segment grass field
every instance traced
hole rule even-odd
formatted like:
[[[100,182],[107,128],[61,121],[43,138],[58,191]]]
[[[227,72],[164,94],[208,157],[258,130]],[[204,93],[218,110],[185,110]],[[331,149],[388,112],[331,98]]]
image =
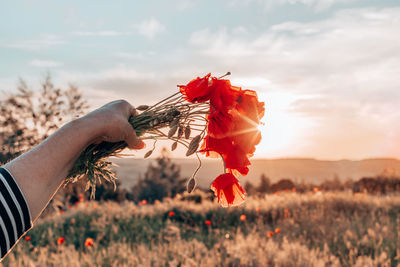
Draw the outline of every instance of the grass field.
[[[112,202],[99,204],[95,202],[82,202],[61,213],[53,214],[39,221],[27,235],[31,240],[21,239],[10,255],[2,262],[3,266],[396,266],[400,261],[400,196],[387,196],[383,197],[360,194],[322,192],[303,194],[289,192],[276,195],[267,195],[261,198],[249,197],[245,205],[237,208],[224,209],[209,201],[204,201],[200,204],[175,199],[152,205],[136,205],[131,202],[119,204]]]

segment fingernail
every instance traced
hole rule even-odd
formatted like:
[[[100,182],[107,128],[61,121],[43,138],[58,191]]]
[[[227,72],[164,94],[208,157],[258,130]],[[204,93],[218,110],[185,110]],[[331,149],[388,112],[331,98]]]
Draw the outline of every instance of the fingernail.
[[[138,144],[138,146],[137,144],[135,148],[138,149],[142,149],[146,147],[146,145],[141,139]]]

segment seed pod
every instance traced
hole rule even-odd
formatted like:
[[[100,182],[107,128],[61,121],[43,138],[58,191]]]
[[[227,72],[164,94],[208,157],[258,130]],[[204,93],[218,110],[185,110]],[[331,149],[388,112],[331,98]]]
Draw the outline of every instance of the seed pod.
[[[147,158],[152,154],[153,150],[151,150],[147,152],[144,156],[144,158]]]
[[[200,135],[196,135],[198,136],[194,137],[192,141],[190,142],[188,151],[186,152],[186,156],[189,156],[195,153],[197,150],[199,146],[201,140],[201,136]]]
[[[189,139],[190,137],[191,132],[190,125],[188,125],[185,129],[184,133],[185,135],[185,139]]]
[[[175,142],[174,142],[171,147],[171,151],[173,151],[177,148],[177,144],[179,143]]]
[[[171,138],[177,131],[178,127],[179,126],[175,125],[171,127],[168,133],[168,138]]]
[[[187,185],[187,192],[189,193],[193,192],[193,190],[195,189],[196,183],[196,181],[193,176],[188,182]]]
[[[148,109],[150,107],[147,105],[141,105],[135,108],[140,111],[144,111]]]
[[[178,126],[179,122],[179,118],[175,118],[175,119],[171,121],[170,126],[171,127]]]
[[[184,127],[181,125],[179,125],[177,137],[180,138],[181,138],[184,132]]]

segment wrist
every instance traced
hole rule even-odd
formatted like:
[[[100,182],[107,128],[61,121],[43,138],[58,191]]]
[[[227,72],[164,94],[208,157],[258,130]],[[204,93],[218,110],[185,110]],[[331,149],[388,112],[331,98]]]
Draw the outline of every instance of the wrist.
[[[104,135],[105,129],[104,125],[105,125],[104,121],[98,116],[95,114],[90,113],[86,115],[71,122],[73,130],[75,130],[79,132],[86,145],[87,146],[93,143],[100,136]]]

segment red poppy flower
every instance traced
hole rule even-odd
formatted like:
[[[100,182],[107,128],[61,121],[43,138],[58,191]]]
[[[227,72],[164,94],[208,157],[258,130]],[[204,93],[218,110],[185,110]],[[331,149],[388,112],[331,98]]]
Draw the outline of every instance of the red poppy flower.
[[[233,123],[233,117],[229,113],[220,111],[221,110],[214,110],[216,111],[211,110],[211,113],[207,117],[208,122],[207,127],[208,127],[207,132],[211,137],[218,138],[223,138],[229,136],[232,131],[234,126]]]
[[[240,113],[244,114],[251,120],[258,124],[260,120],[264,116],[265,110],[264,102],[260,102],[258,101],[258,97],[256,92],[252,90],[241,90],[238,99],[237,103],[238,101],[237,109]]]
[[[208,74],[202,78],[198,77],[189,82],[187,85],[178,85],[182,94],[184,99],[192,103],[199,102],[203,102],[209,100],[212,89],[209,85],[209,78],[212,74],[210,73]]]
[[[237,101],[240,95],[241,88],[232,86],[229,80],[220,79],[213,77],[212,79],[210,88],[212,89],[210,99],[211,108],[214,110],[225,111],[225,112],[235,107],[238,102]]]
[[[225,163],[226,168],[233,174],[232,170],[236,170],[242,174],[243,175],[247,175],[250,169],[246,166],[250,166],[250,162],[245,152],[243,151],[238,147],[231,146],[231,152],[223,155]]]
[[[205,225],[210,226],[211,226],[212,222],[211,224],[211,220],[206,220],[205,223]]]
[[[274,232],[272,231],[269,232],[265,235],[269,238],[273,236],[274,234]]]
[[[276,228],[275,231],[275,233],[279,234],[280,232],[281,234],[281,229],[280,228]]]
[[[25,241],[30,241],[31,240],[31,236],[26,236],[24,237]]]
[[[240,205],[244,200],[246,192],[241,186],[235,176],[230,173],[224,173],[226,174],[219,175],[214,181],[211,185],[211,188],[214,192],[218,199],[218,201],[223,207],[234,206]]]
[[[170,217],[171,217],[175,216],[175,212],[174,211],[170,211],[168,215]]]
[[[65,238],[63,237],[59,237],[57,240],[57,245],[60,245],[64,243],[65,242]]]
[[[93,238],[88,237],[87,239],[86,237],[85,243],[85,247],[92,247],[94,245],[94,241]]]
[[[241,221],[245,221],[247,217],[245,216],[247,215],[243,214],[240,216],[240,219]]]
[[[216,155],[212,153],[213,151],[223,155],[231,152],[232,142],[230,138],[219,138],[219,139],[212,137],[208,135],[204,138],[200,151],[201,152],[205,152],[207,157],[211,156],[212,157],[217,157],[221,156],[217,154]]]

